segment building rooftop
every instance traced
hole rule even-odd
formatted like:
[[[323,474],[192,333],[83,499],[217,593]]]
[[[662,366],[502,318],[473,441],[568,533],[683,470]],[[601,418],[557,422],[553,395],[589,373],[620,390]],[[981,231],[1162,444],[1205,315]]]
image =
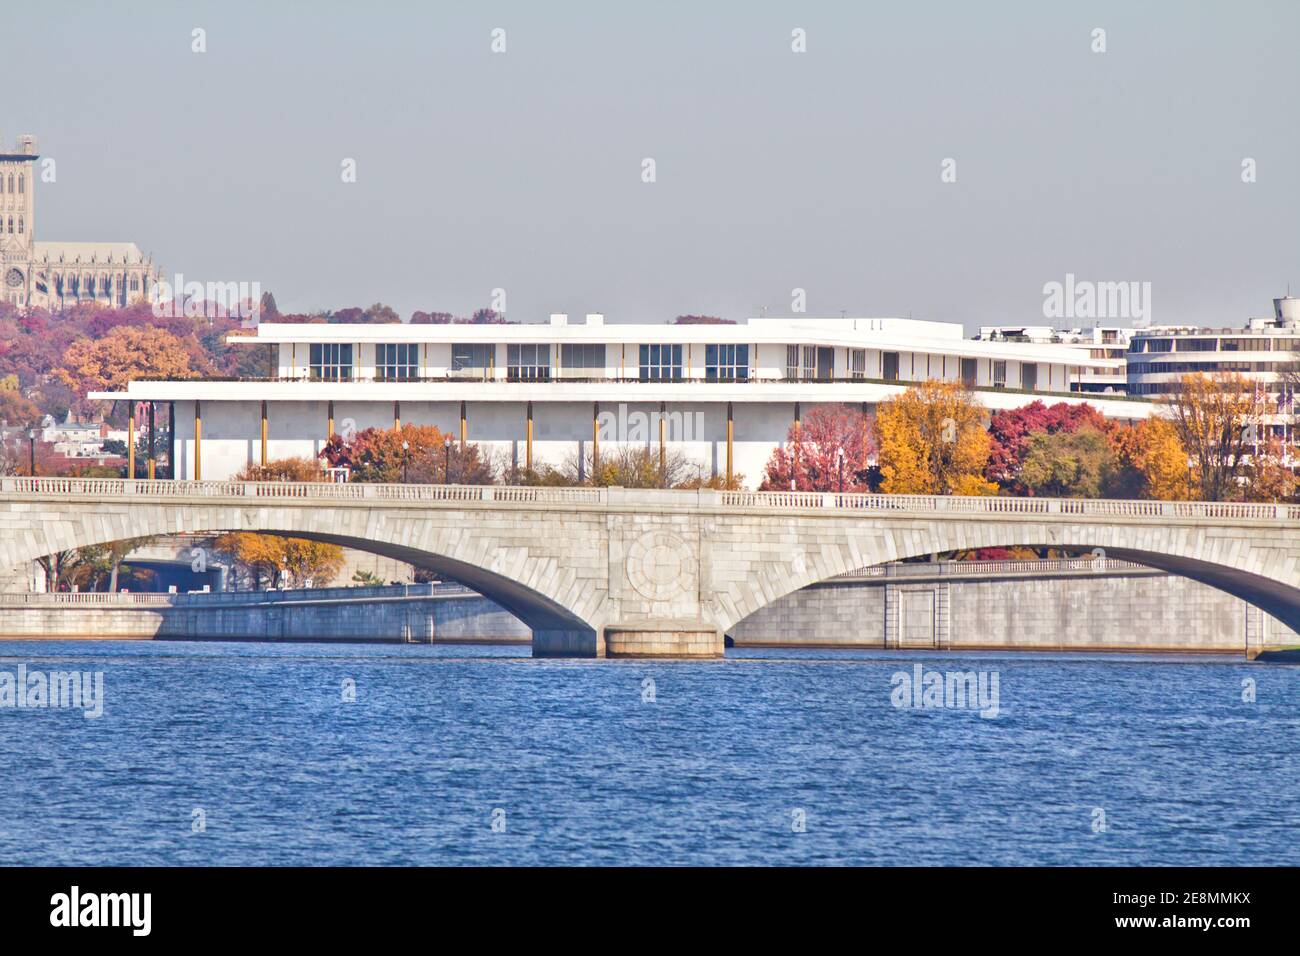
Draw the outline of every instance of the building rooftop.
[[[421,342],[490,343],[631,344],[799,344],[869,349],[1000,360],[1041,362],[1102,369],[1120,368],[1119,360],[1091,358],[1076,347],[1049,343],[1029,343],[964,339],[960,324],[892,318],[753,318],[738,324],[603,323],[604,316],[590,316],[585,324],[569,324],[567,316],[556,314],[549,323],[490,325],[259,323],[253,335],[232,334],[228,340],[231,344]]]
[[[34,259],[41,262],[71,264],[141,264],[148,261],[136,244],[131,242],[67,242],[38,240],[34,244]]]

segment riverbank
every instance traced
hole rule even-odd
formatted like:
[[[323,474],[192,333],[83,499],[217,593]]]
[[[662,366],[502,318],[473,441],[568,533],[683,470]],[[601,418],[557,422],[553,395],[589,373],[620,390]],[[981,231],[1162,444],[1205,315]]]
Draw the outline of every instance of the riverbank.
[[[102,593],[0,594],[0,638],[14,640],[52,639],[65,640],[204,640],[286,642],[474,643],[531,644],[531,632],[521,621],[495,603],[459,585],[417,584],[370,588],[364,587],[274,591],[177,594],[118,594]]]
[[[1300,664],[1300,647],[1289,647],[1285,648],[1265,650],[1258,653],[1253,659],[1265,663]]]

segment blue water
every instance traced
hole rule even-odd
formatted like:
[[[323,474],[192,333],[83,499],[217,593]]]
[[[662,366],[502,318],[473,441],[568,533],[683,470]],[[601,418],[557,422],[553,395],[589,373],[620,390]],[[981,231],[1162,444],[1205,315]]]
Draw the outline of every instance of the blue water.
[[[76,710],[0,708],[0,859],[13,864],[1300,864],[1293,819],[1300,772],[1300,668],[1214,659],[734,650],[721,662],[533,661],[525,648],[109,642],[9,642],[0,644],[0,669],[103,670],[106,701],[103,718],[87,720]],[[891,704],[891,675],[920,661],[927,669],[997,672],[1001,714],[988,720],[969,710],[898,709]],[[1242,678],[1255,679],[1257,702],[1242,702]],[[343,680],[355,681],[356,702],[343,701]],[[193,832],[196,808],[203,812],[203,832]]]

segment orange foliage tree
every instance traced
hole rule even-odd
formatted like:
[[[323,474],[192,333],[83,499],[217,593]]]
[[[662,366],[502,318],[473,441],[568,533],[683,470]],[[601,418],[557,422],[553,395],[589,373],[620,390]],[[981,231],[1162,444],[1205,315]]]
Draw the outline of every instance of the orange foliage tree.
[[[493,478],[491,466],[482,459],[477,445],[468,442],[462,449],[459,441],[432,425],[405,424],[399,429],[370,428],[357,433],[349,441],[336,434],[320,454],[332,467],[350,467],[350,480],[358,482],[413,483],[443,483],[449,481],[459,484],[491,484]]]
[[[1235,500],[1249,495],[1249,456],[1254,450],[1260,430],[1274,403],[1252,381],[1237,373],[1195,374],[1182,376],[1177,393],[1163,402],[1181,443],[1191,459],[1198,499],[1209,501]]]
[[[313,458],[286,458],[268,461],[265,466],[249,463],[233,477],[239,481],[254,481],[319,482],[327,480],[321,461]]]
[[[890,493],[980,495],[994,494],[998,487],[984,477],[990,456],[991,440],[983,425],[983,406],[959,383],[932,380],[909,388],[901,394],[880,404],[875,423],[883,491]]]
[[[344,562],[343,551],[339,546],[310,540],[255,533],[236,532],[220,536],[213,545],[215,550],[230,557],[235,562],[237,571],[243,571],[255,589],[273,585],[283,571],[291,587],[302,587],[309,578],[315,584],[327,584],[338,572]]]
[[[60,366],[54,373],[56,378],[75,391],[84,406],[88,401],[84,398],[86,392],[124,389],[129,381],[146,378],[188,379],[197,377],[199,373],[192,365],[192,353],[180,339],[166,330],[150,327],[116,326],[99,339],[79,339],[71,343],[64,352]]]

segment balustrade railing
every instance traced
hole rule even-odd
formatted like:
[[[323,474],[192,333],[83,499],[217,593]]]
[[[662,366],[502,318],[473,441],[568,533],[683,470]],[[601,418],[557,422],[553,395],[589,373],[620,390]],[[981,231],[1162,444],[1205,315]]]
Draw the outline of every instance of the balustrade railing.
[[[1156,570],[1137,562],[1103,557],[1084,556],[1064,559],[984,560],[921,562],[875,565],[841,574],[837,578],[882,577],[919,577],[997,574],[1032,574],[1070,572],[1109,573],[1119,571],[1144,570],[1149,571]]]
[[[472,485],[154,480],[7,476],[0,478],[0,495],[105,498],[244,498],[317,501],[434,502],[581,505],[602,506],[623,502],[651,508],[711,507],[789,511],[806,509],[972,516],[979,515],[1071,516],[1156,519],[1179,518],[1228,520],[1300,520],[1300,505],[1263,503],[1037,498],[1033,497],[912,495],[794,491],[735,491]]]

